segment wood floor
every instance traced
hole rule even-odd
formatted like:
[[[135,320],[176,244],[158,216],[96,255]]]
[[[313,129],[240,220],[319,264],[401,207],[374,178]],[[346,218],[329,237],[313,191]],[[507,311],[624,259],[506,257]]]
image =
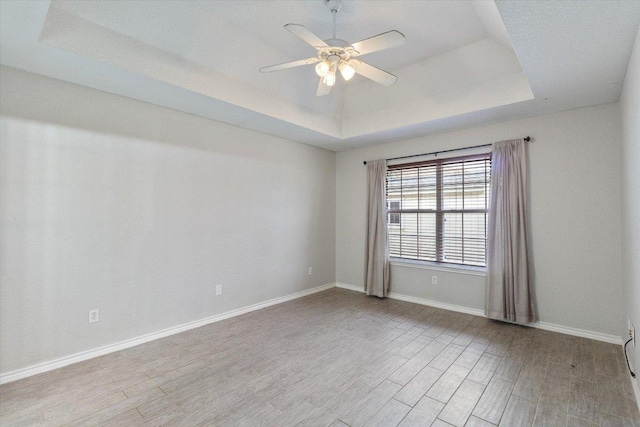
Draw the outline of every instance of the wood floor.
[[[620,346],[528,328],[494,322],[479,317],[393,300],[383,300],[340,289],[333,289],[9,384],[0,387],[0,423],[4,426],[30,425],[127,426],[141,425],[290,426],[492,426],[640,426],[640,418]]]

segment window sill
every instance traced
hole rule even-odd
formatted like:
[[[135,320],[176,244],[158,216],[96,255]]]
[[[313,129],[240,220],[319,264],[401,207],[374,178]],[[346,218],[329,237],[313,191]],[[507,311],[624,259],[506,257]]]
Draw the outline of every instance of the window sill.
[[[426,261],[410,260],[398,258],[391,258],[390,263],[393,266],[421,269],[436,271],[441,271],[478,276],[486,277],[486,267],[481,267],[440,263]]]

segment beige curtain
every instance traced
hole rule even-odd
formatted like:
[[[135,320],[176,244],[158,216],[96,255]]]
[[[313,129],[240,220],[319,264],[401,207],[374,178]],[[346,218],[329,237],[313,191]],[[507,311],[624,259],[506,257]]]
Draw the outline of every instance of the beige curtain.
[[[367,203],[367,226],[365,286],[366,294],[385,298],[389,292],[389,252],[386,211],[386,175],[387,171],[386,160],[367,161],[368,196]]]
[[[522,324],[526,324],[536,320],[535,308],[533,301],[529,256],[526,211],[526,156],[523,139],[499,142],[493,145],[492,158],[490,208],[487,241],[487,264],[485,314],[489,318]]]

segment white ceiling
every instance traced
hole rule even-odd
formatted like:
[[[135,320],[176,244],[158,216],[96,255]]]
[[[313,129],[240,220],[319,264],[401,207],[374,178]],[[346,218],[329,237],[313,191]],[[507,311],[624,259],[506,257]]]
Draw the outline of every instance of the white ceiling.
[[[361,57],[368,63],[398,75],[398,82],[392,87],[379,86],[358,75],[348,83],[338,82],[329,96],[315,97],[317,78],[311,65],[262,75],[258,67],[314,56],[314,50],[282,27],[288,23],[302,24],[324,39],[331,38],[331,17],[322,0],[274,1],[255,0],[177,1],[41,1],[0,1],[0,63],[10,66],[337,151],[479,124],[617,101],[640,18],[640,1],[487,1],[384,1],[346,0],[337,18],[337,37],[351,43],[395,28],[406,35],[406,45]]]

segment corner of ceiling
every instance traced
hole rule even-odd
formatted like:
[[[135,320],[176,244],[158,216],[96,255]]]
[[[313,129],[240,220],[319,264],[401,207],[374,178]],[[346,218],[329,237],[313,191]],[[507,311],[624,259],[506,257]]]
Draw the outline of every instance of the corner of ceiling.
[[[478,17],[485,29],[487,33],[492,39],[514,52],[515,52],[502,18],[495,2],[494,1],[480,0],[470,0]]]

